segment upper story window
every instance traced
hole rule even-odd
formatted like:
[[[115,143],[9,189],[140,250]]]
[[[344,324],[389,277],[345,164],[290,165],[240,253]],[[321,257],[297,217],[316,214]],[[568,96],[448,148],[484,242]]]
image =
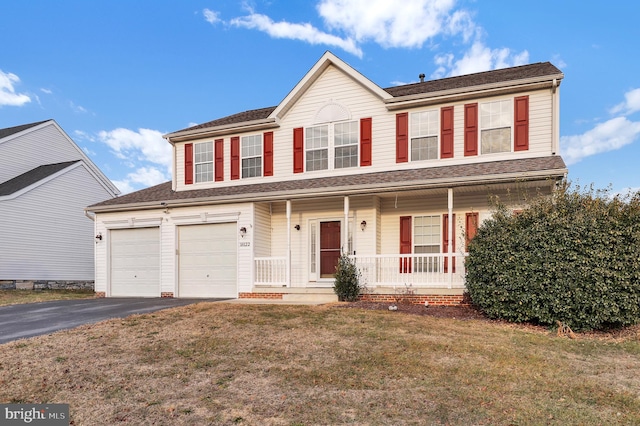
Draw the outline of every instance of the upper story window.
[[[262,135],[254,135],[250,136],[245,136],[241,138],[242,173],[242,178],[257,177],[262,176],[262,158],[263,148]]]
[[[436,110],[410,113],[411,131],[411,161],[438,159],[438,116],[439,112]]]
[[[509,99],[480,104],[480,109],[481,153],[486,154],[504,152],[511,152],[511,143],[513,100]]]
[[[195,177],[195,183],[213,181],[214,176],[213,175],[214,168],[213,159],[213,142],[194,143],[194,155]]]
[[[338,169],[339,168],[356,167],[358,164],[358,121],[349,121],[305,128],[305,171],[326,170],[330,168]]]

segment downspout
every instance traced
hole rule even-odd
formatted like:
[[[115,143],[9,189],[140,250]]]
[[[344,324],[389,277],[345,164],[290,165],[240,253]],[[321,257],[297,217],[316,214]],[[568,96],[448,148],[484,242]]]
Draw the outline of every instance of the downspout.
[[[286,286],[291,288],[291,200],[286,200],[286,208],[287,230],[287,250],[286,271]]]
[[[345,196],[344,199],[344,223],[345,221],[342,245],[342,252],[347,252],[349,248],[348,246],[349,230],[349,196]]]
[[[176,155],[177,157],[177,151],[175,143],[172,143],[173,151],[173,160],[172,181],[172,190],[176,192],[177,186],[177,177],[176,179],[177,173],[177,160]]]
[[[557,79],[553,78],[551,91],[552,95],[551,109],[552,115],[552,155],[556,155],[559,151],[559,106],[558,102],[559,98],[558,87]]]
[[[447,253],[448,263],[449,267],[447,273],[448,284],[448,288],[451,289],[453,280],[453,258],[452,254],[453,242],[453,228],[454,224],[453,209],[453,188],[448,188],[448,216],[449,220],[447,221],[448,227],[447,225],[448,241],[447,240],[448,248]]]

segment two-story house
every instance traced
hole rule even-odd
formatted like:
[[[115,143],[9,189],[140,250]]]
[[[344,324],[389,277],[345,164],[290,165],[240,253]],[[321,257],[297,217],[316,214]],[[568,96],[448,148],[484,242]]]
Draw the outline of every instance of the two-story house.
[[[121,193],[53,119],[0,129],[0,288],[93,288],[94,274],[94,222],[86,216],[85,206],[116,196]]]
[[[567,169],[559,154],[559,88],[563,72],[546,62],[383,89],[328,51],[277,106],[242,112],[165,135],[173,150],[173,181],[90,206],[102,239],[96,245],[96,292],[108,296],[270,298],[288,300],[336,300],[332,290],[336,262],[343,251],[354,256],[371,299],[393,294],[410,285],[419,300],[455,304],[463,300],[465,242],[474,235],[479,222],[490,215],[489,196],[523,192],[549,193],[556,181],[566,176]]]

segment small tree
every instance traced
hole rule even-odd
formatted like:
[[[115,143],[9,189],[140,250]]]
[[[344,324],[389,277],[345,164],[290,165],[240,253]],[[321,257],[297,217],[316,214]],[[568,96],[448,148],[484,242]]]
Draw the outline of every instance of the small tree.
[[[346,253],[342,253],[338,261],[336,268],[334,287],[334,292],[337,294],[340,301],[346,301],[351,302],[355,301],[361,292],[362,288],[359,282],[361,274],[355,263]]]
[[[503,206],[497,206],[492,219],[484,222],[469,245],[469,256],[465,263],[467,272],[466,284],[473,303],[491,317],[516,322],[533,322],[553,326],[559,323],[577,330],[601,329],[631,325],[638,322],[640,315],[640,197],[638,193],[627,198],[612,197],[605,191],[571,189],[567,183],[550,196],[533,200],[528,207],[516,216]]]

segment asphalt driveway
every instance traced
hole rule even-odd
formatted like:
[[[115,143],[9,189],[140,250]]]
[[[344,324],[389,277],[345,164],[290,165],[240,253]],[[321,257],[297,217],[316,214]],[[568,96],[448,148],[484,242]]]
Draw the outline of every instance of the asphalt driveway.
[[[216,301],[224,299],[188,299],[166,298],[101,298],[97,299],[66,300],[25,304],[19,304],[0,307],[0,344],[23,338],[52,333],[56,331],[73,328],[81,325],[94,323],[111,318],[122,318],[134,314],[141,314],[178,306],[182,306],[205,301]]]

